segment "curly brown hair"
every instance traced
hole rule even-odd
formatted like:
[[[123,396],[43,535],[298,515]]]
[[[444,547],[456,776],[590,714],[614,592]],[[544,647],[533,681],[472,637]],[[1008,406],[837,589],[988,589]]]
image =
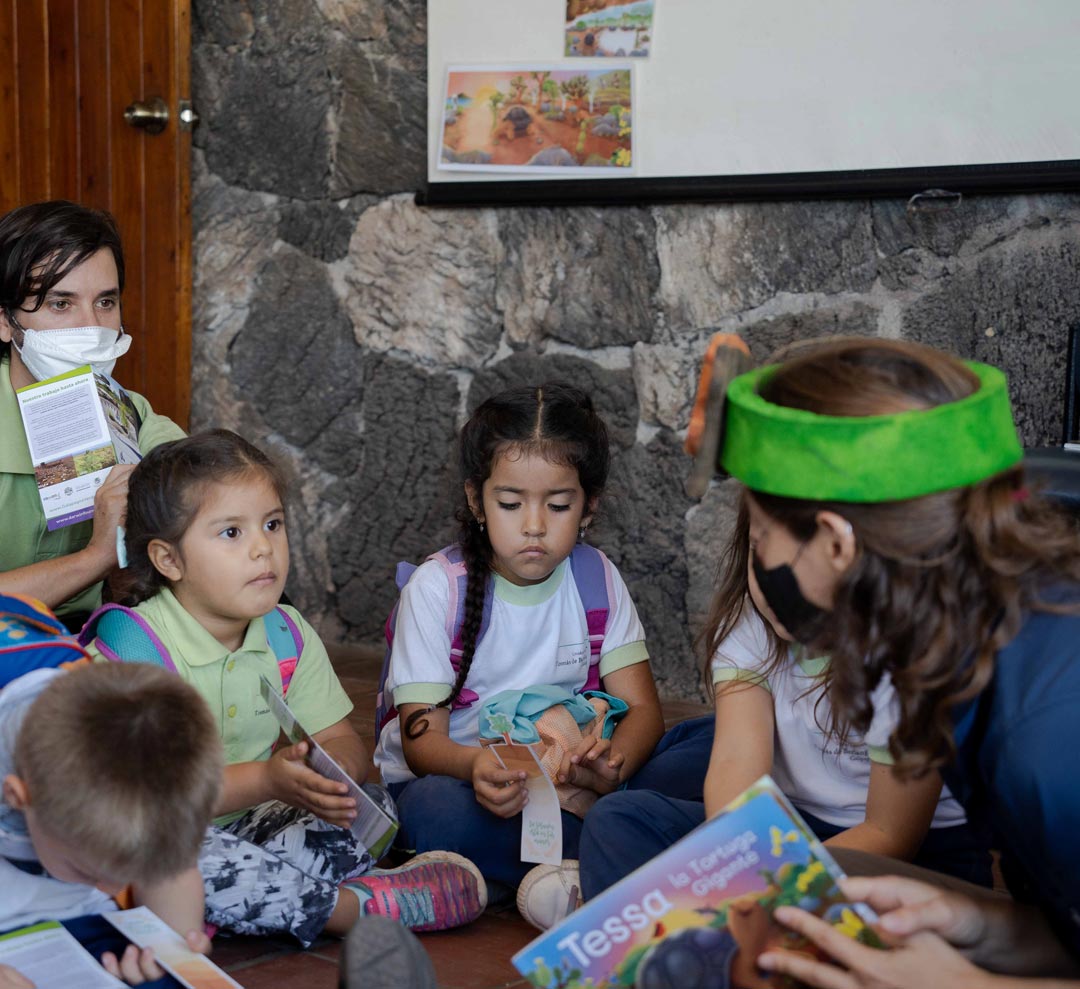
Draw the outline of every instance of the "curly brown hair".
[[[797,500],[749,492],[763,511],[803,541],[815,534],[819,512],[835,511],[851,523],[857,544],[856,558],[835,589],[831,618],[810,646],[830,655],[828,686],[834,724],[865,732],[873,714],[869,695],[885,673],[892,678],[899,704],[899,722],[889,743],[900,774],[918,775],[949,762],[955,753],[950,710],[980,692],[992,678],[995,654],[1017,634],[1028,610],[1069,610],[1043,602],[1040,592],[1057,581],[1080,582],[1080,533],[1070,518],[1048,499],[1028,496],[1022,468],[1016,467],[970,486],[901,501],[864,504]],[[782,364],[761,387],[761,395],[772,403],[826,415],[865,416],[927,408],[966,397],[978,387],[977,379],[960,360],[928,347],[905,341],[853,338],[829,341]]]

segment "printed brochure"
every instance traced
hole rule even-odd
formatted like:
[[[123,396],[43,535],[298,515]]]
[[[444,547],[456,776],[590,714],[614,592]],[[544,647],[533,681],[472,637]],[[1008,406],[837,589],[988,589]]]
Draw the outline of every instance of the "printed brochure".
[[[793,985],[786,977],[757,970],[756,958],[768,948],[779,947],[815,953],[811,944],[771,919],[777,906],[794,905],[816,913],[856,940],[875,947],[882,944],[869,926],[876,918],[868,906],[848,903],[836,883],[844,874],[769,777],[761,778],[717,816],[575,912],[513,956],[514,965],[537,989],[613,989],[617,987],[671,987],[675,989],[765,989]]]
[[[363,788],[350,778],[338,764],[312,737],[300,724],[295,715],[271,683],[265,677],[261,677],[260,689],[263,697],[278,721],[284,733],[294,745],[302,740],[309,744],[308,764],[313,770],[328,779],[345,783],[348,787],[348,795],[356,801],[357,816],[349,829],[377,862],[389,848],[399,827]]]
[[[50,531],[92,518],[95,495],[113,466],[120,464],[137,464],[141,458],[138,443],[139,416],[128,393],[112,377],[96,373],[88,366],[17,389],[16,394],[47,524]]]

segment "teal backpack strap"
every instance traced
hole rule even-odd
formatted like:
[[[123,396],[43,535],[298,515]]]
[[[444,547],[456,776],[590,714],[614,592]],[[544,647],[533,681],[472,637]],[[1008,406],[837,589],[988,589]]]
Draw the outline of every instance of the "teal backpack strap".
[[[176,672],[176,668],[166,647],[145,619],[134,610],[117,604],[106,604],[93,613],[80,633],[78,642],[85,646],[93,643],[104,657],[112,661],[135,662],[145,662],[159,665],[172,672]]]
[[[280,607],[276,607],[263,618],[268,643],[277,660],[282,684],[282,696],[285,697],[303,649],[303,637],[293,619]]]

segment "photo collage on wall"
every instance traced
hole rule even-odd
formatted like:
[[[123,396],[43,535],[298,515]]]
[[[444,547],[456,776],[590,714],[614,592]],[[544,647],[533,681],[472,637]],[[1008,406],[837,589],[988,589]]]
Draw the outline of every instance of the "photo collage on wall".
[[[439,170],[625,176],[634,169],[634,74],[631,61],[651,54],[655,0],[544,0],[566,6],[562,57],[582,61],[582,67],[567,68],[563,60],[536,64],[451,66],[446,70]]]

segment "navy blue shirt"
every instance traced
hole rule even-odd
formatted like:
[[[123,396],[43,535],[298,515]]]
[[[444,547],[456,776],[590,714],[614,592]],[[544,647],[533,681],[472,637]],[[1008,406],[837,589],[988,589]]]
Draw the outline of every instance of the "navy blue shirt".
[[[1015,638],[997,654],[993,680],[976,699],[955,709],[954,718],[958,759],[943,771],[946,782],[976,826],[988,826],[1002,855],[1002,871],[1015,899],[1040,905],[1063,943],[1080,958],[1080,616],[1032,612]],[[1046,591],[1044,599],[1056,602],[1080,602],[1080,587]]]

